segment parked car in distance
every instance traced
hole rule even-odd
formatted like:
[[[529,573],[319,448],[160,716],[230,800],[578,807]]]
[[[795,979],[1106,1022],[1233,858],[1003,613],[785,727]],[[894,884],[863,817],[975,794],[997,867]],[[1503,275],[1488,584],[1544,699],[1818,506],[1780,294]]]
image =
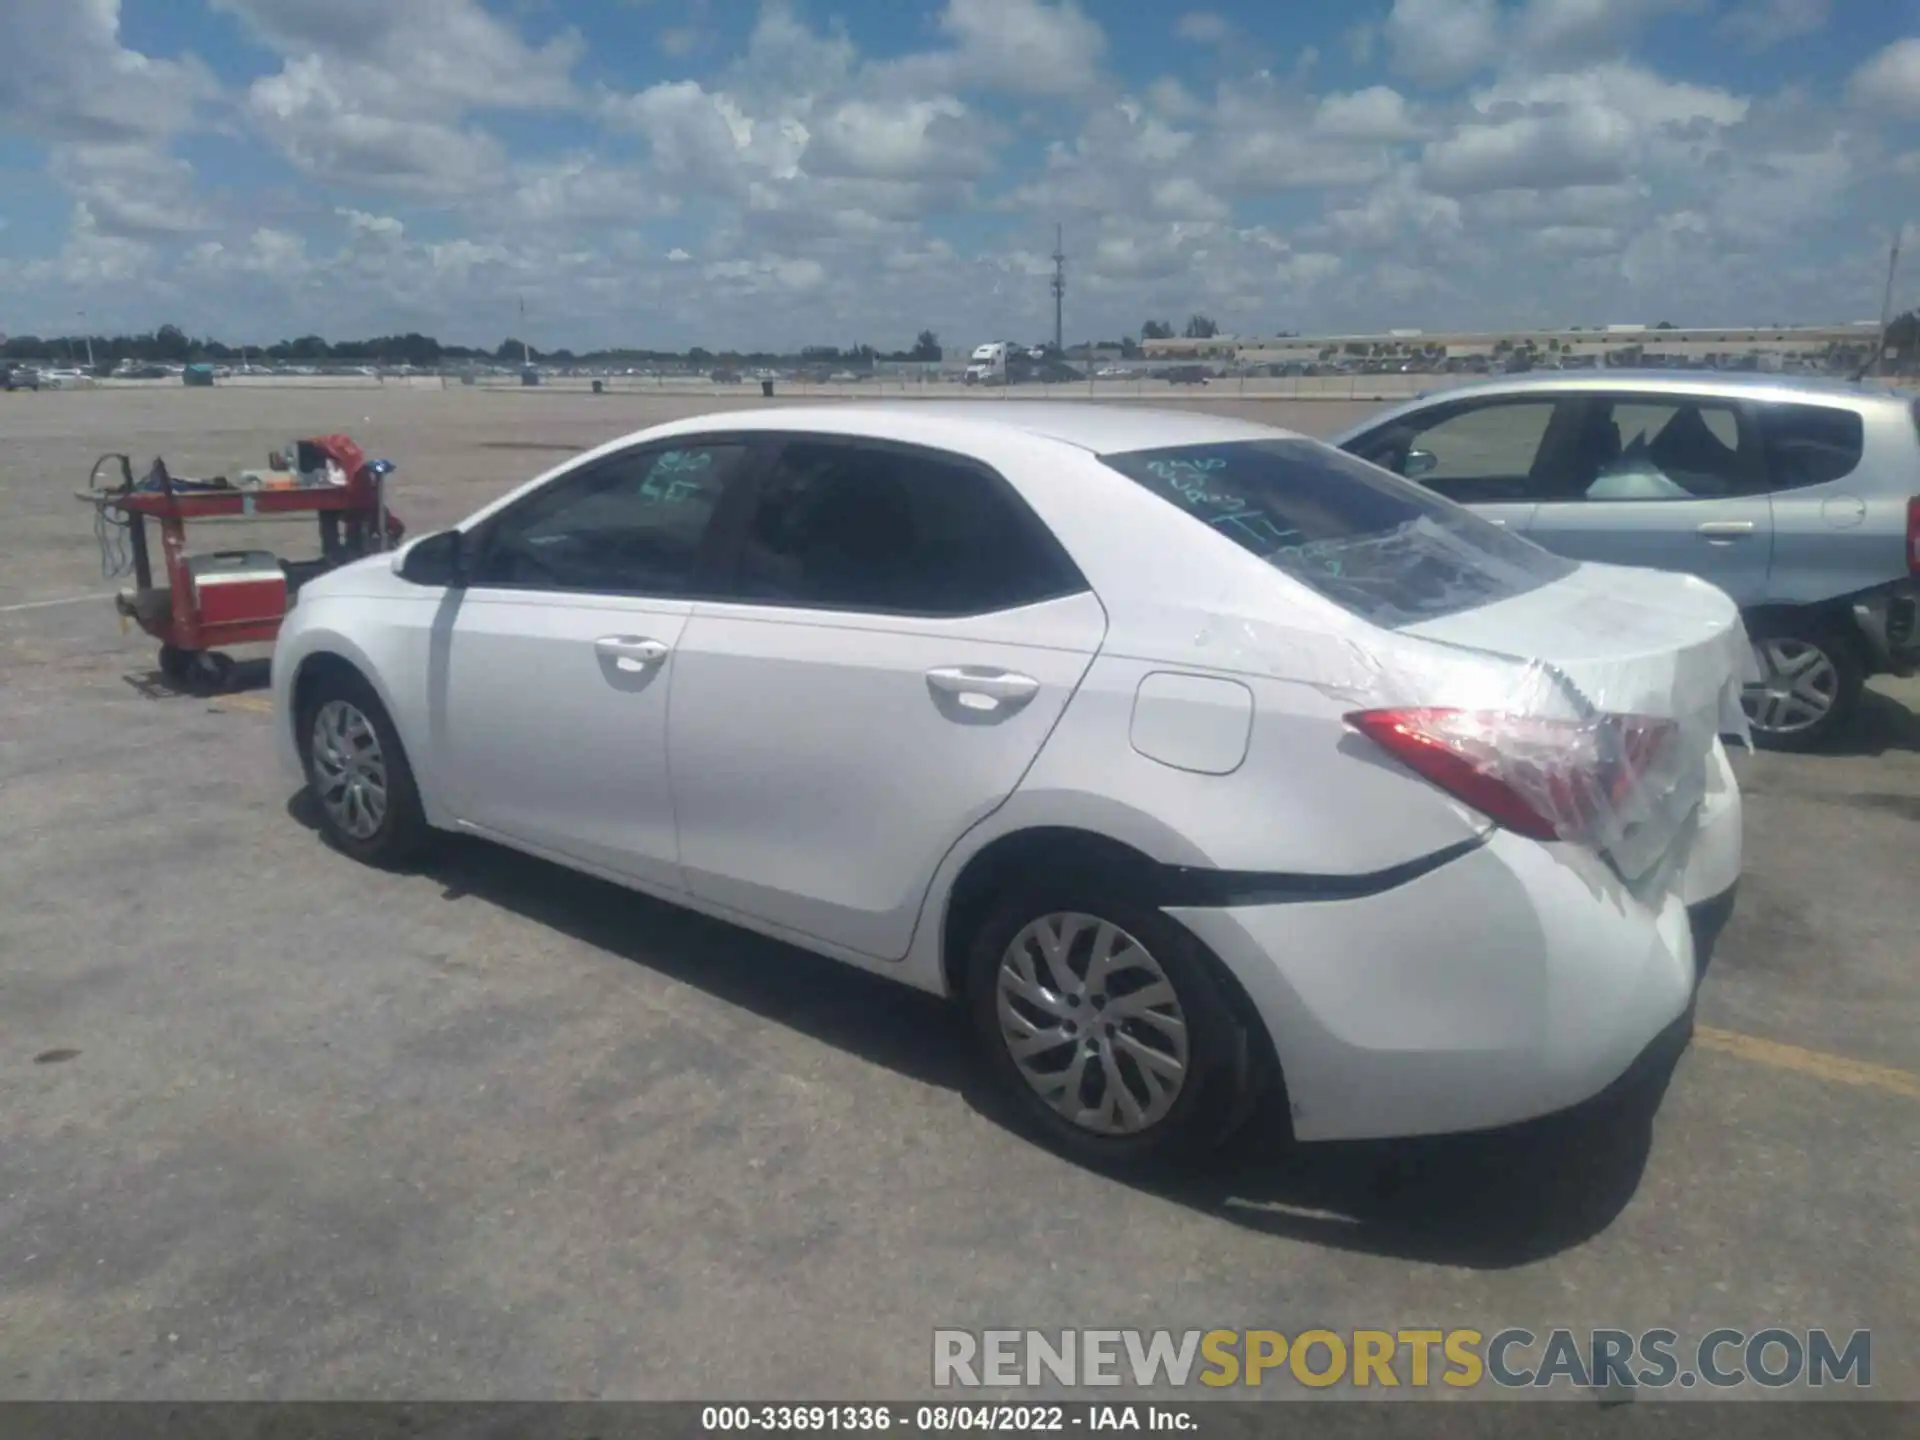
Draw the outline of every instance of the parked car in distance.
[[[1210,380],[1205,366],[1196,365],[1177,365],[1168,367],[1160,372],[1160,377],[1169,383],[1174,384],[1207,385]]]
[[[1839,382],[1760,375],[1638,374],[1615,371],[1508,379],[1428,393],[1335,437],[1339,447],[1468,506],[1508,529],[1569,558],[1648,566],[1694,574],[1724,589],[1743,611],[1761,674],[1744,697],[1755,741],[1778,749],[1819,749],[1841,736],[1857,709],[1865,680],[1877,674],[1912,675],[1920,660],[1920,401],[1895,392]]]
[[[1218,1142],[1267,1096],[1298,1139],[1396,1137],[1496,1126],[1582,1103],[1688,1034],[1698,977],[1741,870],[1741,800],[1720,735],[1738,730],[1745,638],[1730,600],[1694,578],[1563,560],[1407,482],[1300,435],[1228,417],[1069,402],[845,404],[713,414],[645,430],[563,463],[446,531],[302,585],[271,662],[278,747],[334,846],[371,864],[404,864],[436,830],[476,834],[966,1003],[990,1068],[1034,1129],[1097,1164],[1132,1162]]]
[[[38,391],[41,387],[41,377],[39,371],[31,366],[21,365],[7,365],[0,376],[4,381],[3,389],[9,392],[17,390],[31,390]]]

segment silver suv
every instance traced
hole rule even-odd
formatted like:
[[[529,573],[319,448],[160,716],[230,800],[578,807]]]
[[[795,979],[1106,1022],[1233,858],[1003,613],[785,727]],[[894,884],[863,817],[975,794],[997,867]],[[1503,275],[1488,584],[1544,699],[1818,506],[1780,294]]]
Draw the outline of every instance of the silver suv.
[[[1515,376],[1421,396],[1335,438],[1334,444],[1462,503],[1551,550],[1573,558],[1690,572],[1723,588],[1744,611],[1763,679],[1748,688],[1745,702],[1757,743],[1780,749],[1818,749],[1846,727],[1869,675],[1912,674],[1920,663],[1920,399],[1859,385],[1769,377],[1597,372]]]

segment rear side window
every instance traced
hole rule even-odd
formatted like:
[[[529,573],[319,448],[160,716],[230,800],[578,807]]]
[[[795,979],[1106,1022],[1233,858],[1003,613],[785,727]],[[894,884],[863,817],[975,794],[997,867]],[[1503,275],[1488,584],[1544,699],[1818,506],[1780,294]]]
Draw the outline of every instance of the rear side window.
[[[1107,454],[1102,461],[1169,504],[1169,522],[1206,525],[1343,608],[1377,625],[1395,628],[1469,610],[1536,589],[1572,573],[1576,566],[1421,488],[1331,447],[1307,440],[1273,440]]]
[[[1576,437],[1569,469],[1570,493],[1552,498],[1590,501],[1719,500],[1755,493],[1759,488],[1751,439],[1743,442],[1740,412],[1733,403],[1709,399],[1645,397],[1595,398],[1588,408],[1581,433]]]
[[[939,452],[823,441],[786,444],[763,486],[743,544],[733,593],[746,602],[918,616],[966,616],[1011,609],[1077,592],[1086,586],[1055,540],[1006,482],[991,471]]]
[[[1860,465],[1864,448],[1864,422],[1858,411],[1831,406],[1804,404],[1775,404],[1762,407],[1759,416],[1770,487],[1774,490],[1788,490],[1829,483],[1851,474]]]

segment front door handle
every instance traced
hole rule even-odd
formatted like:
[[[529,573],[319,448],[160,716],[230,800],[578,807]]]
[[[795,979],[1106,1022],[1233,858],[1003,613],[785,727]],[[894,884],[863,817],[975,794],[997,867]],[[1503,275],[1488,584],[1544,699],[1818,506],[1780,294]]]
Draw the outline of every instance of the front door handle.
[[[664,662],[671,652],[671,647],[664,642],[651,638],[631,636],[608,636],[597,639],[593,645],[597,656],[614,661],[618,669],[636,671],[656,666]]]
[[[975,709],[991,709],[999,705],[1028,700],[1040,690],[1040,682],[1032,677],[1015,672],[977,667],[956,666],[935,668],[926,672],[927,683],[935,691],[957,697],[962,705]]]
[[[1708,538],[1735,538],[1753,534],[1756,528],[1755,523],[1751,521],[1720,521],[1702,523],[1697,528],[1697,533]]]

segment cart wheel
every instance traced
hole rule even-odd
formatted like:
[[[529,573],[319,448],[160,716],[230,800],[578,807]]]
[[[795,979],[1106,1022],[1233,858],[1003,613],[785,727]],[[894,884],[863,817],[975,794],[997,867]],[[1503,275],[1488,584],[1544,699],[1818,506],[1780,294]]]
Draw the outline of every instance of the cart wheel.
[[[164,678],[177,687],[185,688],[191,683],[197,652],[188,651],[171,644],[163,644],[160,648],[158,659],[159,668]]]
[[[224,692],[230,684],[235,666],[231,657],[221,652],[201,651],[194,654],[189,683],[196,694],[216,695]]]

